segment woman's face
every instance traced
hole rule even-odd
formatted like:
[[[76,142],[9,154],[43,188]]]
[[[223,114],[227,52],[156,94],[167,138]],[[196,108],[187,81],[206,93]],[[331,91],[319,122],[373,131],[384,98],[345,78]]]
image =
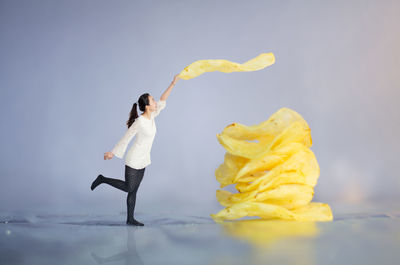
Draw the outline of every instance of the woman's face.
[[[153,96],[149,95],[149,105],[150,103],[149,108],[150,111],[155,111],[157,108],[157,103],[155,99],[154,100]]]

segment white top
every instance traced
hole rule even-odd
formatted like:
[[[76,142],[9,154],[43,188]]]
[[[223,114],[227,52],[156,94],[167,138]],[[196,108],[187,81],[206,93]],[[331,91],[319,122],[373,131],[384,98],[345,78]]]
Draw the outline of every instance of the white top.
[[[128,151],[126,156],[125,163],[127,166],[137,169],[141,169],[151,164],[150,153],[153,142],[156,132],[156,127],[155,123],[154,118],[159,115],[160,111],[165,108],[166,104],[166,100],[158,100],[157,103],[157,109],[151,113],[151,118],[149,119],[141,115],[137,118],[127,130],[125,134],[115,146],[111,151],[115,156],[122,159],[129,143],[134,136],[137,135],[134,142],[132,146]]]

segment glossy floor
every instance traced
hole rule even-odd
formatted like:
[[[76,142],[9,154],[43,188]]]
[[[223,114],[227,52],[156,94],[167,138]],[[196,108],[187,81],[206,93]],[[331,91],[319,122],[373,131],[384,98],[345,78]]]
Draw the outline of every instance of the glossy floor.
[[[308,264],[398,264],[400,257],[400,205],[393,202],[382,204],[331,205],[334,216],[333,222],[296,222],[252,220],[248,219],[217,225],[207,214],[195,216],[166,213],[155,215],[137,213],[137,219],[145,223],[144,227],[125,226],[125,214],[115,215],[60,215],[42,214],[32,215],[1,213],[0,236],[0,264],[169,264]]]

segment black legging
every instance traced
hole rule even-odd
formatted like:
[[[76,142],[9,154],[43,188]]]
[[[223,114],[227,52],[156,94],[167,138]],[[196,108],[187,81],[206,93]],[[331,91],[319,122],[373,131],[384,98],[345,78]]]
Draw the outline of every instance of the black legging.
[[[134,213],[136,198],[137,191],[142,180],[144,174],[145,168],[139,169],[132,168],[126,165],[125,166],[125,181],[118,179],[109,178],[103,176],[102,183],[106,183],[112,186],[128,193],[127,198],[127,221],[132,221],[134,218]]]

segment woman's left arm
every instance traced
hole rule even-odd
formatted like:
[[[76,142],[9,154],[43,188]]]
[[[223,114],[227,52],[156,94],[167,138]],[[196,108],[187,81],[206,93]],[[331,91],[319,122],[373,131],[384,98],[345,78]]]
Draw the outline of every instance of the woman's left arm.
[[[161,96],[160,99],[161,100],[166,101],[169,96],[169,93],[170,95],[172,89],[176,83],[180,78],[179,79],[179,74],[177,74],[175,75],[173,80],[169,86],[164,92]]]

